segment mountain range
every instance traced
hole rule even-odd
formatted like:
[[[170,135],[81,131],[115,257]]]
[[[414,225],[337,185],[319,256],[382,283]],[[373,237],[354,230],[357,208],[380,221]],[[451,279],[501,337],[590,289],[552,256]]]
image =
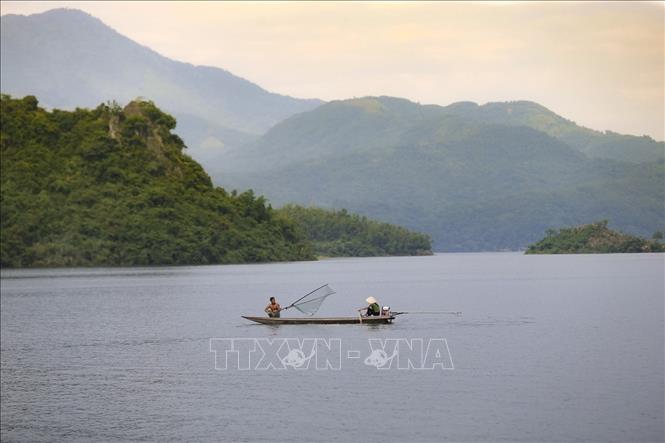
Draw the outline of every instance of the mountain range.
[[[608,219],[613,228],[644,236],[665,228],[664,142],[653,139],[585,128],[534,102],[525,101],[479,104],[464,101],[447,106],[425,105],[394,97],[369,97],[325,103],[319,100],[302,100],[271,93],[222,69],[190,65],[169,59],[117,33],[97,19],[78,10],[57,10],[29,16],[2,16],[1,91],[15,96],[36,95],[44,106],[61,108],[92,107],[111,100],[125,103],[141,95],[177,118],[177,133],[185,140],[190,155],[200,161],[217,185],[243,190],[250,188],[267,196],[274,205],[293,203],[348,210],[430,234],[435,250],[458,251],[519,249],[540,238],[547,229]]]
[[[226,155],[214,173],[223,186],[240,188],[251,187],[278,205],[290,202],[336,208],[341,208],[424,232],[432,236],[436,251],[460,251],[519,249],[540,238],[547,229],[607,218],[616,228],[642,235],[649,235],[664,226],[664,190],[663,143],[646,138],[601,133],[582,128],[533,102],[494,103],[482,106],[464,102],[448,106],[422,105],[393,97],[366,97],[357,99],[330,102],[310,111],[293,116],[274,127],[258,140]],[[621,149],[615,149],[618,136],[629,140]]]

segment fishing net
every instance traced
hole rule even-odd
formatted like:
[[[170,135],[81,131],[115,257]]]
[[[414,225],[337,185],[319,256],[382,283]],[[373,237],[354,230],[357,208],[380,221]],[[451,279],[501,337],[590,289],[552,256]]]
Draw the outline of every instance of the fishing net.
[[[327,285],[324,285],[309,294],[293,304],[292,306],[299,310],[301,312],[310,316],[315,314],[318,310],[325,299],[336,292]]]

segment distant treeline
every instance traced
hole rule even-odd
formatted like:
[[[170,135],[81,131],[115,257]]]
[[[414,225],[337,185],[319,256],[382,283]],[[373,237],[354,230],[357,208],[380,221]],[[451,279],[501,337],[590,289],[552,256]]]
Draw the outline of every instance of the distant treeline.
[[[376,256],[399,255],[432,255],[431,240],[427,235],[415,232],[399,226],[378,222],[359,215],[349,213],[344,209],[337,211],[311,207],[307,208],[295,205],[288,205],[278,210],[278,212],[295,221],[305,230],[306,236],[313,244],[315,254],[322,256]]]
[[[607,228],[607,220],[594,223],[575,227],[548,230],[546,237],[540,241],[529,246],[526,252],[528,254],[563,254],[586,253],[633,253],[656,252],[665,252],[665,245],[659,241],[664,237],[662,232],[654,233],[654,240],[648,240],[634,236],[625,234]]]

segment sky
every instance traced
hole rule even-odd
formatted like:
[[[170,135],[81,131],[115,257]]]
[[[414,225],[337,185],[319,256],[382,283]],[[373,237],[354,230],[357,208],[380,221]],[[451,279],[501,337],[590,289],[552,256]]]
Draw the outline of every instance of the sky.
[[[246,2],[25,2],[1,1],[1,13],[31,14],[59,7],[82,9],[98,18],[122,34],[170,58],[194,64],[221,67],[272,92],[303,98],[330,100],[376,95],[400,96],[420,103],[445,105],[458,101],[473,101],[481,104],[492,101],[532,100],[581,125],[595,129],[650,136],[658,140],[665,140],[665,66],[665,2]]]

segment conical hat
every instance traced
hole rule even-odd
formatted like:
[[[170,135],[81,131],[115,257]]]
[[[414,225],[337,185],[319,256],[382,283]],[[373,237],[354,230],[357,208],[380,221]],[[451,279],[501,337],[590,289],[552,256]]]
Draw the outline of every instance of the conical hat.
[[[373,297],[371,296],[367,298],[366,301],[368,304],[372,304],[377,303],[377,300]]]

